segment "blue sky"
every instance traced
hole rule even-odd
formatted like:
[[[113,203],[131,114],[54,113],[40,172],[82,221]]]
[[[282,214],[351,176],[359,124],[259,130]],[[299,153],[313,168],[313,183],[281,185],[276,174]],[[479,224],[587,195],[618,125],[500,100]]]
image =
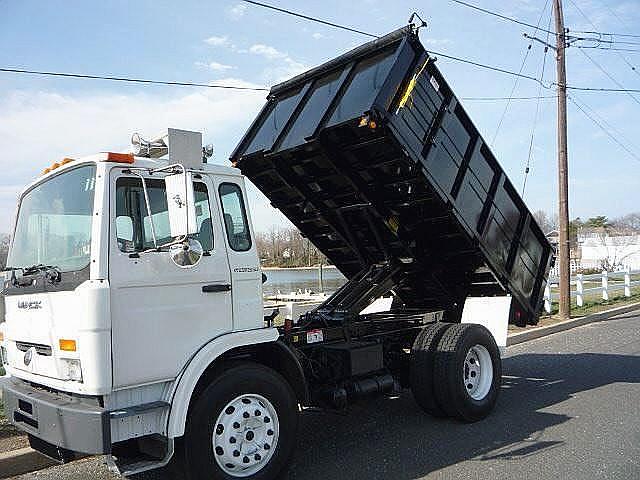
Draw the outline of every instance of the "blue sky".
[[[106,74],[179,81],[212,82],[267,87],[365,42],[368,38],[287,16],[235,1],[113,1],[105,2],[0,0],[0,65],[4,67],[96,74]],[[105,81],[62,79],[0,73],[0,232],[10,230],[17,192],[47,165],[66,156],[80,156],[100,151],[126,149],[132,132],[150,136],[170,127],[202,130],[206,141],[216,145],[215,162],[224,163],[264,101],[265,93],[221,91],[200,88],[132,85]],[[403,25],[415,9],[430,23],[420,34],[427,48],[518,71],[529,43],[521,35],[532,30],[475,12],[447,0],[405,1],[363,0],[359,2],[271,0],[276,5],[381,34]],[[640,163],[617,145],[570,103],[569,114],[570,216],[619,215],[640,210]],[[555,101],[542,100],[525,200],[532,209],[553,212],[556,204]],[[536,101],[513,101],[494,141],[494,152],[516,186],[521,187],[536,106]],[[574,93],[574,97],[590,106],[616,129],[614,134],[640,153],[640,103],[624,94]],[[514,78],[440,58],[438,64],[459,97],[507,97],[514,86]],[[640,1],[573,0],[600,30],[640,34]],[[640,88],[640,75],[632,71],[624,60],[640,67],[640,54],[587,50],[588,54],[626,88]],[[474,0],[477,4],[531,23],[549,24],[550,6],[543,12],[544,0]],[[568,50],[569,84],[585,86],[616,87],[578,48]],[[471,100],[462,100],[487,142],[492,142],[506,103]],[[251,189],[252,217],[259,231],[285,222],[255,189]],[[575,30],[594,29],[569,0],[565,2],[566,25]],[[544,53],[542,45],[534,43],[522,73],[539,76]],[[514,95],[537,96],[538,84],[521,79]],[[547,79],[551,81],[555,72],[551,51],[547,58]]]

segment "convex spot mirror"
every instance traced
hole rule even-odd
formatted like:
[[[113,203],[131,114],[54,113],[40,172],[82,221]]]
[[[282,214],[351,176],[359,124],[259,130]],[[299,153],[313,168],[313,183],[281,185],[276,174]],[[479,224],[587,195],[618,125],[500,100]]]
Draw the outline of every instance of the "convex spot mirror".
[[[193,184],[193,180],[191,172],[183,171],[182,173],[172,174],[165,177],[166,193],[169,219],[170,233],[173,238],[180,237],[185,237],[189,235],[198,233],[198,228],[196,220],[195,198]]]
[[[200,261],[203,255],[203,248],[200,242],[195,239],[189,238],[183,242],[171,245],[169,248],[169,253],[171,258],[175,265],[181,268],[191,268],[196,266]]]

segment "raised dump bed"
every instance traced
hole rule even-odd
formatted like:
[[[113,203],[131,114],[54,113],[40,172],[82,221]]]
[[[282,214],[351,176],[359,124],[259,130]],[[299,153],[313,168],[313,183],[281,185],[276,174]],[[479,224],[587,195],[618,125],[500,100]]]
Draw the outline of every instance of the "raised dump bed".
[[[348,286],[325,304],[334,311],[356,311],[376,295],[392,290],[405,310],[443,309],[457,313],[468,295],[492,295],[510,293],[516,301],[513,317],[521,322],[535,323],[543,298],[542,293],[552,259],[552,249],[536,222],[438,69],[434,58],[426,53],[412,27],[402,28],[270,89],[268,101],[232,155],[232,161],[350,280]]]

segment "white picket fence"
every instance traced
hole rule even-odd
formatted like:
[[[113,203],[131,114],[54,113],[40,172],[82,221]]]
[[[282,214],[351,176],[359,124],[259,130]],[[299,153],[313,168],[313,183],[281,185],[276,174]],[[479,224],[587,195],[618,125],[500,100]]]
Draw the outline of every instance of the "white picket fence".
[[[588,275],[578,274],[571,277],[571,297],[576,299],[576,305],[580,307],[584,305],[584,299],[586,294],[599,293],[603,301],[608,301],[612,292],[624,291],[624,297],[630,297],[632,293],[631,291],[633,286],[640,286],[640,280],[631,281],[632,276],[640,274],[640,270],[634,270],[627,269],[611,272],[603,271],[600,273]],[[547,313],[551,313],[551,303],[559,298],[558,287],[558,278],[550,277],[544,292],[544,308]]]

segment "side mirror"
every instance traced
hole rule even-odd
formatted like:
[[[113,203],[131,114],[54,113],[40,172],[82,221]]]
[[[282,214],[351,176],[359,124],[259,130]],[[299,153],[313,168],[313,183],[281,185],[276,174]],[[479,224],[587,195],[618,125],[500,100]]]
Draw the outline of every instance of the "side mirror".
[[[170,258],[171,258],[175,265],[181,268],[191,268],[196,266],[200,261],[203,255],[203,248],[199,241],[191,238],[181,243],[173,244],[169,249]]]
[[[198,228],[196,220],[195,198],[193,184],[192,173],[184,171],[182,173],[169,175],[165,179],[168,212],[171,236],[176,238],[198,233]]]

